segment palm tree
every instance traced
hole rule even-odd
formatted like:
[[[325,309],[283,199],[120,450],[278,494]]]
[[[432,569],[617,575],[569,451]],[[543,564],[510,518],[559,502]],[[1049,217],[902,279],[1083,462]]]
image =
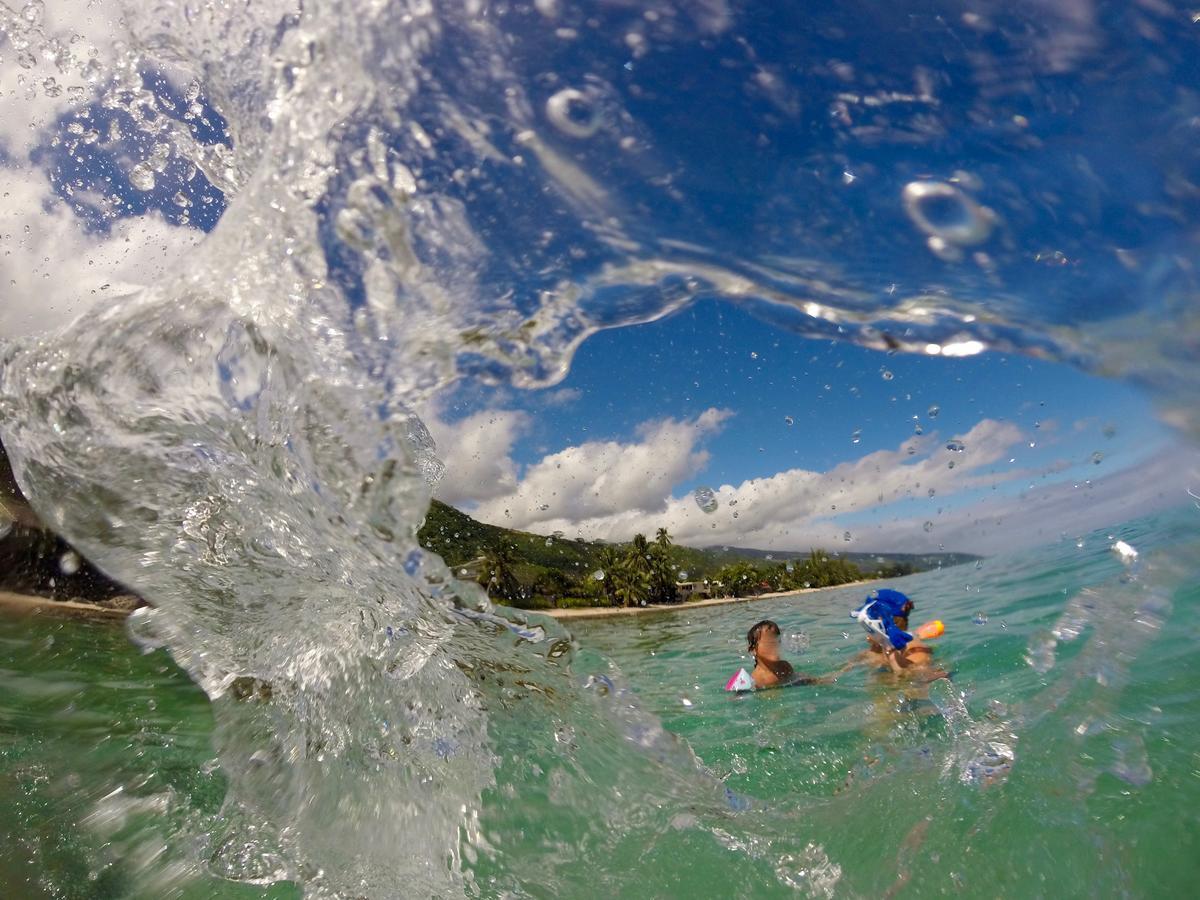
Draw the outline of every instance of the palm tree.
[[[609,604],[614,606],[618,604],[617,589],[620,578],[620,572],[623,562],[621,556],[613,546],[604,546],[597,557],[603,574],[602,587]]]
[[[511,547],[498,542],[484,552],[484,564],[479,576],[479,583],[483,585],[490,596],[494,596],[511,603],[521,595],[521,585],[514,572],[515,559]]]
[[[650,589],[650,579],[647,571],[632,565],[633,559],[628,559],[617,567],[615,582],[615,595],[625,607],[635,606],[645,599]]]
[[[673,545],[667,529],[660,527],[657,531],[654,545],[650,548],[652,576],[652,590],[657,602],[664,603],[672,603],[676,598],[676,591],[674,574],[671,565],[670,549]]]

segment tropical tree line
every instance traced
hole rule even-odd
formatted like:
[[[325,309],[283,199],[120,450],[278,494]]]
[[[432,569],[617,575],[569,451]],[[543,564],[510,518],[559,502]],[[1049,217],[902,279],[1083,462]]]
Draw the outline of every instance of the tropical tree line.
[[[832,557],[824,551],[813,548],[806,559],[768,564],[757,564],[746,561],[739,561],[725,565],[718,570],[713,580],[718,586],[716,592],[723,596],[751,596],[767,592],[829,587],[861,580],[866,577],[874,577],[874,572],[866,576],[855,564],[840,558]]]
[[[653,541],[638,533],[627,546],[607,545],[598,549],[594,568],[575,573],[523,564],[511,544],[497,542],[481,556],[477,577],[491,597],[509,605],[531,607],[557,606],[566,599],[586,605],[632,606],[682,602],[676,581],[682,574],[674,542],[666,528],[659,528]],[[708,578],[701,593],[713,596],[752,596],[770,591],[783,591],[840,585],[867,577],[855,564],[814,549],[807,558],[775,563],[757,563],[741,560],[723,566]],[[519,577],[524,567],[526,578]]]

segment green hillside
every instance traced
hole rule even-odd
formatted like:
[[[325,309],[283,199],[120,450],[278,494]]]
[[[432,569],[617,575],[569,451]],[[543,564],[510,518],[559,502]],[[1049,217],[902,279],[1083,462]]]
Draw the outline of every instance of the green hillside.
[[[525,608],[601,605],[635,605],[641,602],[681,602],[683,597],[675,582],[701,582],[694,595],[747,595],[765,591],[830,586],[867,578],[896,577],[937,567],[955,565],[979,559],[967,554],[836,554],[814,549],[804,554],[731,547],[693,548],[676,545],[662,529],[652,541],[640,535],[623,544],[533,534],[483,523],[435,499],[417,536],[423,547],[438,553],[459,576],[479,580],[498,601]]]

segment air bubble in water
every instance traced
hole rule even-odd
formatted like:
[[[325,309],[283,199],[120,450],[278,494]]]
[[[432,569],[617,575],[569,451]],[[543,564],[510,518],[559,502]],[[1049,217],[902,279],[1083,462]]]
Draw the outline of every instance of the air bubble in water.
[[[926,533],[932,532],[934,525],[931,521],[926,520],[923,525],[923,528]]]
[[[944,247],[946,243],[964,246],[981,244],[988,239],[995,224],[995,215],[991,210],[977,203],[956,187],[943,182],[915,181],[905,186],[902,196],[905,209],[911,220],[921,231],[938,241],[938,246]]]
[[[789,634],[784,642],[787,650],[793,653],[804,653],[810,648],[810,638],[808,634],[803,631]]]
[[[965,451],[966,447],[964,442],[958,439],[952,439],[945,444],[946,448],[948,451],[957,453]]]
[[[136,189],[142,191],[151,191],[155,186],[155,176],[153,170],[144,163],[140,163],[131,170],[129,177],[130,184]]]
[[[70,576],[75,574],[80,570],[82,563],[80,556],[75,551],[66,551],[60,558],[58,563],[60,571],[65,575]]]
[[[565,88],[550,97],[546,104],[547,116],[553,125],[565,134],[581,139],[590,137],[599,129],[600,118],[591,100],[582,92],[573,88]]]
[[[1099,465],[1103,460],[1103,453],[1099,451],[1094,451],[1091,456],[1091,462],[1096,465]]]
[[[704,486],[696,488],[693,495],[697,505],[703,512],[711,514],[717,510],[718,506],[718,502],[714,492],[711,488]]]
[[[940,412],[940,407],[936,405],[931,405],[927,411],[927,416],[932,419],[933,418],[937,418]]]
[[[421,567],[423,560],[422,552],[414,548],[406,557],[403,563],[403,568],[407,575],[414,577]]]
[[[44,5],[43,0],[29,0],[22,9],[21,16],[29,25],[36,26],[40,25],[44,19]]]

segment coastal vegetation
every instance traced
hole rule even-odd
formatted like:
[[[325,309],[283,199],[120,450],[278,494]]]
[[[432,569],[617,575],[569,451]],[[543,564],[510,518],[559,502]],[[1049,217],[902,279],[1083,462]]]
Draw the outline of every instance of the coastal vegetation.
[[[627,542],[612,543],[553,535],[538,535],[479,522],[456,508],[434,501],[417,536],[422,546],[441,555],[458,577],[478,581],[498,603],[529,609],[588,607],[620,607],[680,603],[709,597],[752,596],[772,592],[829,587],[872,578],[891,578],[943,565],[951,565],[977,558],[963,554],[904,555],[838,554],[814,548],[804,555],[780,554],[731,547],[695,548],[678,545],[665,528],[658,528],[652,540],[639,532]]]

